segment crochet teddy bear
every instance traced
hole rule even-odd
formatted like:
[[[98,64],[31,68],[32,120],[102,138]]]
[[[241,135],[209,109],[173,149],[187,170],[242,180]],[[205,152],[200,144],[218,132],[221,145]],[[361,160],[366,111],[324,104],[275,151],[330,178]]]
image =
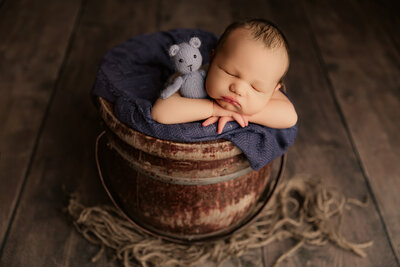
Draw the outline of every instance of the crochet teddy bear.
[[[173,44],[169,49],[169,55],[173,60],[176,70],[183,75],[177,77],[173,82],[162,91],[161,96],[162,99],[166,99],[179,90],[181,95],[188,98],[206,98],[207,94],[204,85],[204,79],[206,74],[204,70],[199,70],[202,63],[202,57],[198,48],[201,46],[201,40],[197,37],[192,37],[188,43]]]

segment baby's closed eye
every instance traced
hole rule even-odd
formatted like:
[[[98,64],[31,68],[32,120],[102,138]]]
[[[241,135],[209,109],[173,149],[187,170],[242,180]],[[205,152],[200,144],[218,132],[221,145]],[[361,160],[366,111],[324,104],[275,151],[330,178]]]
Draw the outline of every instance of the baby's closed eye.
[[[229,76],[237,77],[237,76],[231,73],[226,70],[224,70],[226,74],[231,75]]]
[[[235,77],[236,77],[238,76],[231,73],[224,68],[218,65],[218,68],[222,70],[224,72],[230,76]]]
[[[250,84],[253,89],[259,92],[260,92],[262,91],[256,88],[258,87],[256,87],[252,84]]]

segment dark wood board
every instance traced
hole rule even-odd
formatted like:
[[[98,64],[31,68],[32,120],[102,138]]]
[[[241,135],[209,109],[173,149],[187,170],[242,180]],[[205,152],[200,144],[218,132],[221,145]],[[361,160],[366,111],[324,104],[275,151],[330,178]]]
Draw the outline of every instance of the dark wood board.
[[[209,31],[219,35],[232,20],[231,7],[231,3],[229,0],[213,1],[208,0],[204,1],[188,0],[176,0],[172,5],[170,0],[161,0],[160,19],[160,30],[168,30],[174,28],[196,28]]]
[[[400,18],[398,10],[400,10],[400,2],[391,0],[377,0],[373,1],[357,1],[353,3],[353,8],[356,8],[357,12],[357,16],[361,16],[369,27],[373,27],[380,41],[387,42],[387,45],[394,46],[398,53],[400,53],[400,37],[399,32],[400,22]]]
[[[0,261],[0,266],[107,266],[105,258],[94,264],[89,261],[96,253],[99,248],[91,245],[77,233],[72,223],[62,211],[67,204],[68,192],[78,192],[82,197],[82,201],[89,205],[109,202],[99,182],[94,161],[94,144],[96,136],[100,133],[99,117],[89,95],[101,58],[109,49],[134,35],[155,31],[157,1],[121,1],[107,0],[105,1],[88,1],[84,6],[64,69],[62,73],[49,111],[32,165],[11,230]]]
[[[0,133],[0,250],[20,194],[25,180],[26,174],[29,170],[31,157],[35,152],[35,147],[42,123],[46,115],[46,109],[51,99],[52,93],[57,82],[57,78],[62,65],[75,22],[81,6],[81,1],[76,0],[59,3],[52,1],[32,1],[19,0],[0,2]]]
[[[335,96],[345,118],[349,134],[358,156],[365,176],[378,206],[379,211],[386,226],[391,243],[398,259],[400,255],[400,209],[396,208],[400,206],[400,196],[397,191],[400,187],[400,134],[400,55],[394,42],[389,42],[384,30],[368,24],[375,21],[370,16],[366,16],[362,5],[355,2],[352,5],[330,1],[325,3],[306,1],[305,10],[307,10],[309,20],[316,37],[316,41],[321,51],[322,68],[326,73],[334,91]]]

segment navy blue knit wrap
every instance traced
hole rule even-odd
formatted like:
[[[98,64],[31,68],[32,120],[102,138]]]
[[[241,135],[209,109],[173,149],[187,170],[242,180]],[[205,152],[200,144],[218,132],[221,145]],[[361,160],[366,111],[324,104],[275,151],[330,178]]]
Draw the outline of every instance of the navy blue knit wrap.
[[[208,63],[210,50],[215,47],[218,37],[209,32],[192,29],[178,29],[169,31],[137,36],[111,49],[104,57],[101,63],[92,92],[93,96],[101,96],[114,104],[114,111],[117,118],[125,124],[138,131],[156,138],[182,142],[193,142],[213,140],[221,138],[231,141],[244,152],[250,162],[252,168],[257,170],[283,154],[294,142],[297,132],[297,125],[287,129],[274,129],[250,123],[248,127],[242,128],[235,122],[230,122],[226,125],[222,134],[217,135],[217,124],[203,127],[200,122],[167,125],[158,123],[152,119],[151,114],[152,105],[157,99],[167,80],[174,72],[173,65],[168,54],[170,45],[188,41],[191,37],[196,36],[200,38],[202,42],[200,49],[203,57],[203,64]]]

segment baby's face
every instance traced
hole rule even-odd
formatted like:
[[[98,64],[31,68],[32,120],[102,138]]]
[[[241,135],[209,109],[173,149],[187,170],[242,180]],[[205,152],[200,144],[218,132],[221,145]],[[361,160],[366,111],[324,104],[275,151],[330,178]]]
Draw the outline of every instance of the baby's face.
[[[214,99],[219,105],[228,110],[234,111],[246,115],[252,115],[259,112],[264,108],[271,97],[274,91],[279,89],[280,85],[278,84],[288,65],[288,58],[286,52],[283,48],[272,49],[266,48],[262,41],[255,40],[250,37],[247,29],[236,29],[228,36],[223,45],[218,50],[210,65],[206,81],[206,89],[209,96]]]

